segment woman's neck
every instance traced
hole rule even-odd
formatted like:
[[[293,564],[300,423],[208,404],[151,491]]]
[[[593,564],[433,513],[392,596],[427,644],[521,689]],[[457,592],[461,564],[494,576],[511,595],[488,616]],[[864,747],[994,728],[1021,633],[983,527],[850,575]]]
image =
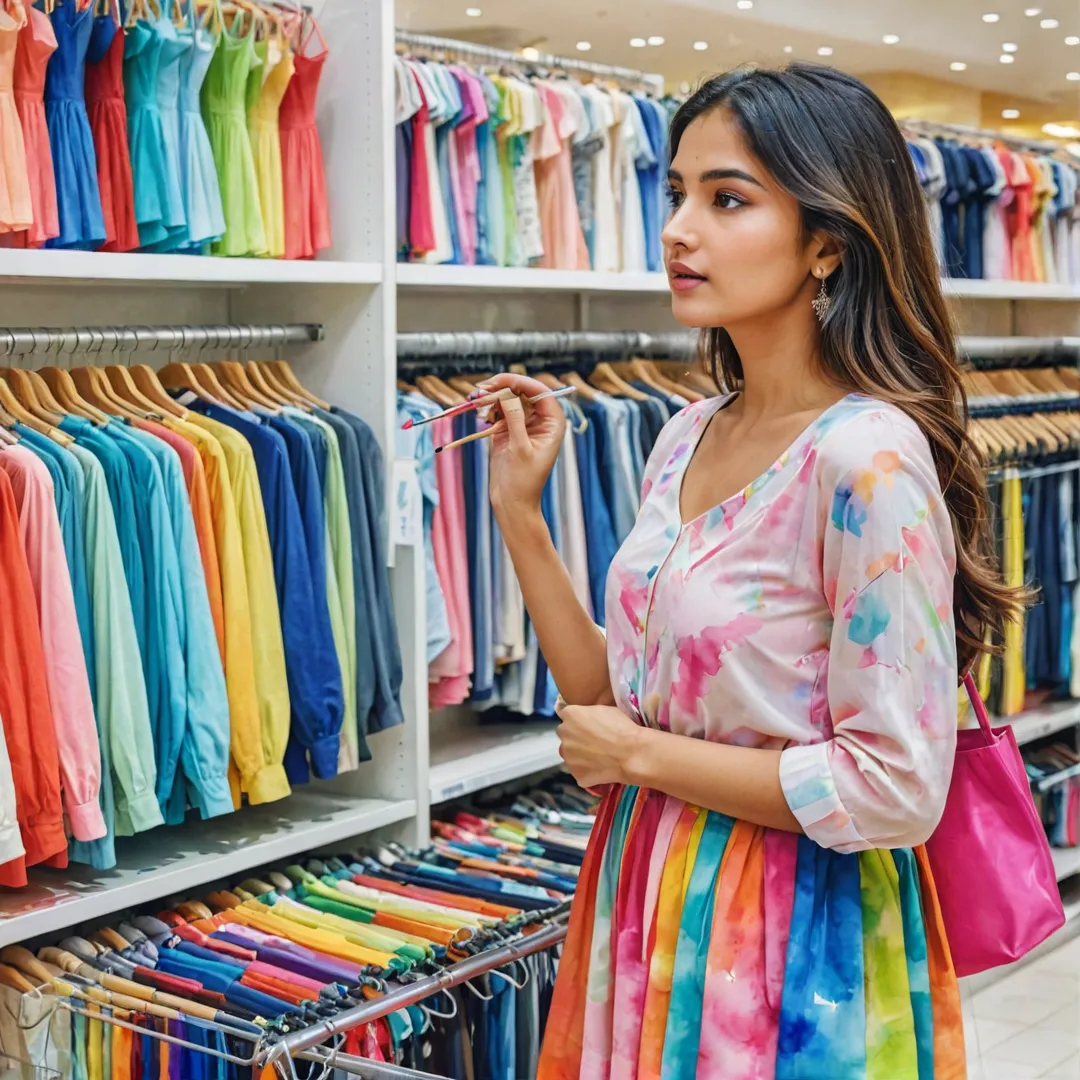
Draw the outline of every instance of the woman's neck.
[[[779,314],[773,313],[768,319],[742,325],[727,330],[741,360],[743,382],[739,408],[749,418],[787,415],[830,404],[836,400],[840,391],[826,376],[821,358],[820,332],[813,312],[788,311]]]

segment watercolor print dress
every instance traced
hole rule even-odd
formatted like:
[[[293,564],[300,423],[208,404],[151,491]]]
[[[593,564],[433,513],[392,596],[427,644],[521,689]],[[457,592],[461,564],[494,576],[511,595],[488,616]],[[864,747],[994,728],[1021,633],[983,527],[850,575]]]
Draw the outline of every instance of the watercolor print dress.
[[[647,468],[637,524],[613,563],[607,585],[608,661],[618,706],[641,723],[679,734],[742,746],[782,749],[780,781],[805,836],[762,829],[645,789],[613,788],[605,795],[580,878],[539,1071],[540,1080],[951,1080],[966,1077],[959,991],[923,844],[941,815],[951,775],[957,726],[957,670],[952,603],[955,556],[951,527],[926,438],[902,410],[852,394],[820,416],[766,473],[706,514],[682,526],[678,501],[683,474],[701,435],[725,399],[685,408],[663,431]]]

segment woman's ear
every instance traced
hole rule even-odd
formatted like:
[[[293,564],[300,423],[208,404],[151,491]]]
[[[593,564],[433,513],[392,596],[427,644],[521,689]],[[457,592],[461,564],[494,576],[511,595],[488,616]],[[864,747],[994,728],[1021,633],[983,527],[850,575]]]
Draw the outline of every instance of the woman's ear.
[[[810,268],[813,275],[820,278],[828,278],[839,268],[843,260],[844,251],[842,242],[837,238],[823,231],[817,231],[811,237],[807,250],[810,260]]]

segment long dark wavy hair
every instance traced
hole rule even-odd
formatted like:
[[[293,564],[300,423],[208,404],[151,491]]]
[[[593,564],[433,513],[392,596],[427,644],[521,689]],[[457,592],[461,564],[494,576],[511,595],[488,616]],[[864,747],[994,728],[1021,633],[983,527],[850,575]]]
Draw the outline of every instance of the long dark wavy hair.
[[[697,118],[718,108],[727,109],[739,126],[749,148],[781,187],[801,204],[804,237],[820,230],[837,239],[843,248],[842,264],[825,283],[832,302],[821,329],[821,352],[827,376],[841,386],[892,403],[906,412],[927,435],[954,531],[957,553],[954,605],[960,670],[965,672],[980,653],[1000,652],[1005,622],[1018,617],[1029,595],[1005,585],[998,570],[984,471],[966,429],[969,412],[958,365],[955,330],[942,292],[926,207],[906,143],[892,115],[876,95],[856,78],[822,65],[795,63],[780,69],[742,67],[709,79],[679,108],[670,128],[670,153],[673,160],[687,127]],[[716,381],[732,389],[742,384],[742,362],[730,336],[722,327],[703,331],[702,351]]]

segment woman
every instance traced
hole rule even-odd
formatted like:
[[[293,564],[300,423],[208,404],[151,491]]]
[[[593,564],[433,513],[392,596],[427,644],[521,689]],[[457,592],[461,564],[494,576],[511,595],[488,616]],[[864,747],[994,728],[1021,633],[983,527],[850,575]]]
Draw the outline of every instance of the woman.
[[[607,790],[579,885],[540,1068],[544,1080],[660,1077],[666,1080],[948,1080],[966,1075],[960,998],[923,845],[942,816],[956,745],[958,674],[996,639],[1017,601],[993,570],[983,477],[965,432],[963,391],[922,198],[904,140],[884,105],[859,81],[828,68],[798,64],[780,71],[743,69],[709,80],[678,112],[671,127],[671,215],[662,236],[676,319],[704,330],[705,351],[719,381],[738,392],[686,408],[665,427],[647,467],[638,522],[610,569],[607,640],[578,602],[543,522],[539,498],[561,444],[564,418],[557,402],[507,403],[491,457],[491,498],[547,662],[561,691],[561,754],[579,783]],[[531,394],[543,387],[505,374],[489,384]]]

